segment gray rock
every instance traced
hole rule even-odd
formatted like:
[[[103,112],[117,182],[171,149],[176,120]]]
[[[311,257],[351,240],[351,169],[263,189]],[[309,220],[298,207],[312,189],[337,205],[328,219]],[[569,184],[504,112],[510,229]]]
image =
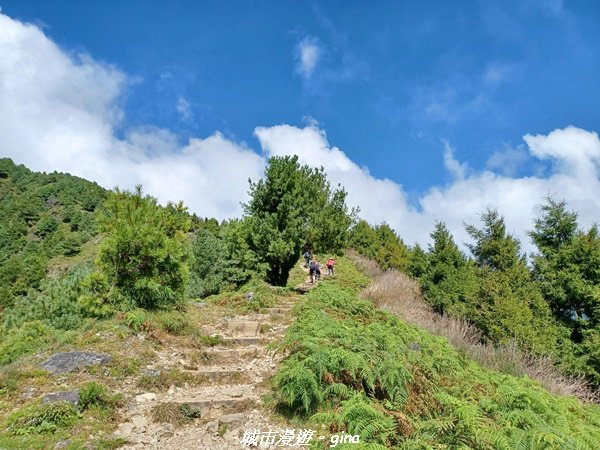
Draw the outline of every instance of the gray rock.
[[[159,439],[173,437],[174,435],[174,426],[171,424],[166,424],[157,429],[156,434],[156,435]]]
[[[89,366],[107,363],[113,360],[111,356],[104,354],[85,352],[74,351],[72,352],[65,352],[52,355],[48,360],[41,364],[41,367],[53,374],[67,373],[79,368]]]
[[[142,371],[142,374],[147,376],[154,377],[159,377],[161,374],[161,370],[159,369],[146,369]]]
[[[56,402],[63,401],[70,403],[76,406],[79,406],[80,397],[78,389],[71,391],[67,391],[55,392],[47,394],[42,398],[42,403],[52,403]]]
[[[57,450],[65,448],[69,446],[71,442],[70,438],[65,440],[61,440],[56,443],[54,447],[54,450]]]
[[[410,345],[409,343],[409,348],[414,351],[419,352],[421,351],[421,346],[417,343],[411,343]]]
[[[37,392],[37,390],[35,387],[31,386],[28,386],[24,388],[21,394],[20,398],[25,399],[29,399],[33,397],[34,397]]]
[[[208,306],[208,304],[204,302],[196,302],[192,303],[192,305],[198,308],[204,308]]]
[[[245,294],[245,298],[249,301],[250,301],[254,300],[255,296],[254,292],[247,292],[249,293]]]
[[[246,421],[246,417],[245,415],[240,413],[235,413],[237,414],[230,414],[219,417],[219,423],[222,424],[232,426],[239,425],[245,422]]]
[[[148,426],[148,422],[146,418],[144,416],[137,414],[139,415],[134,415],[130,420],[134,425],[136,429],[144,429]]]
[[[134,428],[133,424],[129,422],[127,422],[120,425],[117,431],[115,431],[115,435],[121,436],[127,438],[130,436]]]
[[[146,393],[138,395],[135,397],[137,402],[140,403],[156,400],[157,396],[155,393]]]

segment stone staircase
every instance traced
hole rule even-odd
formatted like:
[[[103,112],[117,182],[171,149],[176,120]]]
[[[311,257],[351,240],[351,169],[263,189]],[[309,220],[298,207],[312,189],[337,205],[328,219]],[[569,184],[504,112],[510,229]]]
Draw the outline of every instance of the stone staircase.
[[[214,335],[220,336],[220,344],[203,350],[203,360],[198,363],[185,358],[176,359],[176,367],[181,371],[207,380],[203,385],[179,387],[171,386],[166,393],[147,393],[136,397],[127,410],[127,420],[120,425],[116,433],[128,441],[123,449],[175,449],[180,450],[189,449],[210,450],[241,449],[240,440],[245,429],[267,430],[283,428],[272,422],[262,404],[262,397],[270,392],[268,379],[272,376],[281,357],[267,348],[268,344],[281,339],[292,320],[291,311],[299,295],[292,297],[283,297],[276,306],[264,309],[258,313],[226,318],[212,330]],[[182,425],[156,421],[153,412],[158,407],[168,410],[184,410],[193,419]],[[265,445],[258,448],[279,448]],[[166,357],[163,362],[175,359]]]

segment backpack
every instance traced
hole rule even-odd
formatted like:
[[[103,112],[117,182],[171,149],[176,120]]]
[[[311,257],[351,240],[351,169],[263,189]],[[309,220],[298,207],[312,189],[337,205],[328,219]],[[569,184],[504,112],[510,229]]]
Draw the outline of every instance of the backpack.
[[[329,267],[333,267],[334,263],[334,259],[330,258],[332,259],[329,259],[327,262],[327,266]]]

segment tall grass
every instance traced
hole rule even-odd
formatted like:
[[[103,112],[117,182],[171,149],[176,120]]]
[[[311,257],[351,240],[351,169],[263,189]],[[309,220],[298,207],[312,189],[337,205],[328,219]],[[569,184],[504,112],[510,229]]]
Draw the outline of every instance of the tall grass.
[[[485,342],[481,331],[464,319],[439,314],[430,308],[423,296],[418,282],[401,272],[394,270],[382,271],[375,261],[366,258],[353,251],[348,251],[347,255],[373,282],[361,292],[361,296],[373,302],[377,307],[400,317],[407,322],[418,326],[430,332],[447,338],[455,347],[487,368],[518,376],[526,375],[538,381],[550,392],[559,395],[574,396],[584,401],[599,403],[600,393],[592,389],[583,378],[567,376],[559,371],[550,357],[535,356],[520,349],[515,342],[502,346],[496,346]]]

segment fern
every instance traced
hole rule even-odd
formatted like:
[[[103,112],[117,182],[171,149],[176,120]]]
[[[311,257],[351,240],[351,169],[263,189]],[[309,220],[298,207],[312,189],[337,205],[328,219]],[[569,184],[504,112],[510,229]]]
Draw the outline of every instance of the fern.
[[[583,405],[576,400],[552,396],[531,380],[484,369],[457,352],[445,339],[430,335],[386,313],[377,310],[370,304],[356,297],[356,284],[344,277],[353,270],[349,265],[345,271],[340,271],[334,282],[326,281],[308,293],[306,300],[297,306],[298,319],[288,330],[279,348],[288,354],[274,379],[275,390],[280,402],[288,407],[291,414],[315,413],[310,420],[329,426],[331,431],[342,430],[361,436],[361,443],[335,447],[358,449],[371,445],[375,448],[436,449],[446,448],[459,449],[593,449],[600,448],[600,411],[597,406]],[[417,342],[419,351],[412,350]]]

